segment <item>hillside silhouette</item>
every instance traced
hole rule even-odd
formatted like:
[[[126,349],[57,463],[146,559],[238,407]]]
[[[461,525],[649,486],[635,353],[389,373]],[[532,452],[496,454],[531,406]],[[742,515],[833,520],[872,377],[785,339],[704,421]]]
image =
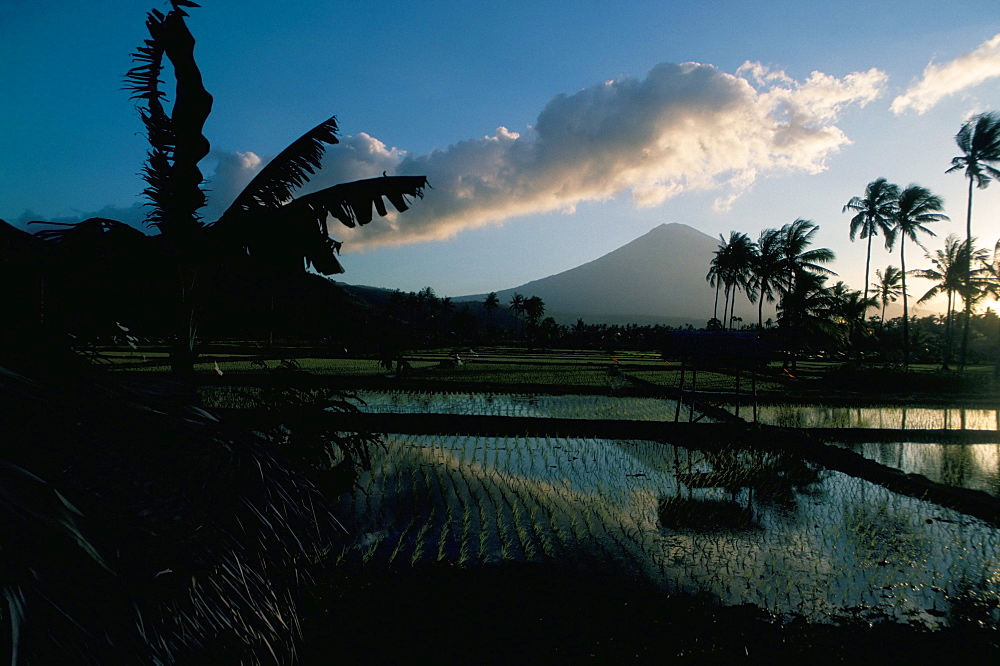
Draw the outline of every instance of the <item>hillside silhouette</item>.
[[[570,324],[581,318],[590,323],[624,323],[681,325],[687,323],[702,327],[711,318],[715,291],[706,281],[705,276],[719,240],[684,224],[662,224],[623,246],[599,258],[566,271],[512,288],[496,291],[502,304],[507,304],[515,292],[528,296],[539,296],[546,303],[546,312],[560,323]],[[454,301],[481,300],[486,295],[456,297]],[[737,315],[742,314],[737,304]],[[741,315],[747,318],[749,310]]]

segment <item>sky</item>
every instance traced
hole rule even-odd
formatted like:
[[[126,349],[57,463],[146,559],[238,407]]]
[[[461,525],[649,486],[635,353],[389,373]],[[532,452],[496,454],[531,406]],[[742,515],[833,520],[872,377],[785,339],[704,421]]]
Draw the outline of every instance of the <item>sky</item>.
[[[592,261],[664,223],[684,223],[714,237],[737,230],[756,238],[761,230],[805,218],[820,225],[815,244],[835,250],[838,277],[857,290],[864,285],[865,245],[849,240],[849,218],[841,208],[876,178],[923,185],[942,197],[951,221],[935,224],[926,248],[939,249],[948,233],[964,234],[967,180],[946,170],[958,152],[953,135],[976,113],[1000,109],[1000,0],[982,0],[971,10],[929,1],[839,2],[546,2],[394,2],[206,0],[188,18],[205,84],[216,100],[205,130],[213,150],[202,164],[210,193],[204,219],[212,222],[268,159],[331,114],[338,118],[341,143],[328,149],[323,169],[306,190],[386,173],[427,176],[431,187],[408,211],[354,230],[331,225],[331,234],[343,242],[344,282],[457,296],[510,288]],[[114,0],[91,2],[0,0],[0,217],[12,223],[105,216],[143,226],[141,170],[147,146],[135,106],[122,86],[132,53],[145,37],[144,12],[167,3]],[[1000,239],[1000,183],[974,194],[973,231],[989,248]],[[871,270],[899,263],[899,253],[875,244]],[[909,246],[907,267],[927,267],[922,250]],[[917,280],[910,293],[921,294],[932,285]]]

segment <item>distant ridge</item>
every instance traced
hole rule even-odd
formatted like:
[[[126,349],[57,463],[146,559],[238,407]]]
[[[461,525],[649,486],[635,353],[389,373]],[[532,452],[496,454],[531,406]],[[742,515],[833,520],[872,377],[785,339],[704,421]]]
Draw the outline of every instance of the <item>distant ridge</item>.
[[[662,323],[676,326],[687,322],[701,328],[712,316],[715,291],[706,281],[705,277],[719,241],[687,225],[673,223],[660,225],[625,245],[597,259],[560,273],[497,292],[502,304],[507,305],[515,292],[528,296],[538,296],[545,302],[547,315],[552,315],[559,323],[570,324],[581,318],[587,323],[636,324]],[[747,319],[751,314],[747,305],[742,313],[738,303],[737,314]],[[458,297],[455,301],[483,299],[484,295]]]

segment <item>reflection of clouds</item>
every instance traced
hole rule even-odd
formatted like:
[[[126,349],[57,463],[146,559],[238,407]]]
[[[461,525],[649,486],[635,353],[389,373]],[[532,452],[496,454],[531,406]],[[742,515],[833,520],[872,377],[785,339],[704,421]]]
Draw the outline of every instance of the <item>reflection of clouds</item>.
[[[659,443],[557,438],[499,438],[448,436],[390,436],[386,452],[377,451],[368,496],[359,491],[344,507],[354,507],[360,535],[388,533],[387,542],[405,544],[401,562],[409,562],[417,534],[438,535],[456,534],[471,505],[484,548],[469,563],[547,556],[572,567],[615,566],[668,591],[706,592],[728,605],[752,603],[778,614],[797,613],[821,622],[858,608],[862,618],[885,614],[899,621],[939,622],[925,610],[944,607],[948,595],[976,595],[975,600],[999,594],[1000,530],[950,510],[894,493],[876,485],[835,472],[825,472],[790,512],[757,501],[749,490],[690,489],[677,482],[676,472],[688,470],[689,450]],[[724,499],[751,507],[761,530],[662,529],[658,523],[659,501],[666,496]],[[434,554],[450,552],[432,542],[421,547]],[[706,459],[697,454],[689,460],[701,468]],[[969,589],[955,587],[962,581],[973,581]],[[402,491],[405,501],[393,500]]]

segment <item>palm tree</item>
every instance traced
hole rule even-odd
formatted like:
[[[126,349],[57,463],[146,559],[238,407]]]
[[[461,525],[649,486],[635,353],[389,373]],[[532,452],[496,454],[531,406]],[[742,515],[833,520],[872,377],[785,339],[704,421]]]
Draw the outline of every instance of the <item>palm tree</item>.
[[[545,311],[544,301],[539,296],[531,296],[524,301],[524,313],[532,327],[536,326],[543,315]]]
[[[991,165],[1000,161],[1000,112],[988,112],[976,116],[965,123],[954,138],[963,155],[952,158],[951,167],[945,173],[963,170],[969,180],[966,228],[966,240],[971,241],[971,221],[973,186],[984,190],[994,178],[1000,178],[1000,171]]]
[[[972,213],[973,185],[980,189],[985,189],[993,178],[1000,178],[1000,171],[991,165],[1000,161],[1000,113],[989,112],[975,116],[964,124],[956,135],[954,140],[963,154],[952,159],[951,166],[945,173],[963,170],[969,180],[967,201],[966,242],[972,247]],[[966,360],[971,314],[970,301],[965,301],[963,334],[960,355],[960,366],[964,368]],[[971,262],[966,267],[966,271],[971,281]]]
[[[753,300],[758,302],[758,329],[763,330],[763,323],[762,312],[765,299],[770,303],[774,303],[779,292],[782,271],[783,245],[783,237],[781,231],[774,229],[763,229],[756,244],[753,260],[753,267],[748,290]]]
[[[898,202],[898,207],[894,217],[893,233],[887,237],[887,241],[894,242],[896,238],[900,238],[900,252],[903,307],[903,362],[906,367],[909,362],[909,333],[908,302],[906,284],[905,245],[907,238],[924,248],[917,235],[918,231],[934,237],[934,232],[924,226],[930,223],[950,219],[939,212],[943,207],[943,200],[938,196],[933,194],[926,188],[912,184],[901,192]]]
[[[492,330],[493,324],[493,312],[499,307],[500,302],[496,292],[490,292],[486,297],[483,303],[483,306],[487,314],[488,329]]]
[[[809,220],[799,218],[789,224],[784,225],[780,231],[782,238],[782,276],[783,288],[786,293],[794,290],[796,282],[805,275],[810,274],[830,276],[837,273],[820,265],[835,260],[835,253],[827,248],[808,249],[820,227]]]
[[[892,229],[892,218],[899,195],[899,189],[897,185],[890,183],[883,177],[868,183],[863,197],[854,196],[844,207],[842,212],[855,211],[856,215],[850,220],[850,238],[853,242],[858,234],[861,239],[867,239],[865,281],[863,300],[868,301],[868,287],[872,240],[881,231],[886,238]],[[862,321],[865,318],[862,312]]]
[[[525,311],[525,307],[526,299],[522,294],[515,292],[512,297],[510,303],[510,310],[514,313],[516,321],[520,321],[522,315]]]
[[[837,326],[833,319],[834,315],[833,301],[829,289],[825,287],[826,276],[804,271],[794,283],[791,289],[785,292],[778,306],[778,324],[785,346],[787,365],[789,358],[793,372],[796,368],[798,353],[811,344],[816,344],[825,339],[835,338],[837,334]]]
[[[735,297],[739,290],[749,288],[754,263],[755,245],[746,233],[732,231],[728,241],[720,234],[720,243],[713,259],[706,279],[716,288],[716,315],[719,285],[724,286],[725,299],[723,317],[723,329],[729,328],[734,315]]]
[[[259,267],[270,272],[301,271],[304,264],[325,275],[344,272],[336,257],[342,244],[328,236],[327,219],[333,217],[349,228],[371,222],[373,207],[380,216],[388,214],[383,196],[400,212],[407,210],[407,197],[421,197],[427,180],[421,176],[386,176],[340,184],[295,198],[294,193],[319,169],[326,146],[338,143],[336,118],[330,118],[300,137],[264,167],[216,222],[206,225],[197,211],[207,203],[198,163],[209,153],[209,142],[201,132],[212,108],[212,97],[205,89],[194,56],[194,39],[184,22],[185,8],[198,6],[188,0],[171,0],[171,8],[165,15],[154,9],[146,17],[150,36],[132,57],[136,64],[125,76],[126,87],[139,103],[139,111],[151,147],[143,171],[149,208],[146,223],[158,229],[160,242],[149,251],[165,254],[176,268],[180,288],[177,342],[171,361],[176,373],[191,374],[195,357],[197,277],[213,263],[230,263],[251,257]],[[166,57],[171,63],[176,84],[174,102],[168,114],[160,78]]]
[[[870,334],[870,329],[865,317],[866,310],[876,306],[877,301],[874,297],[870,298],[864,297],[861,291],[851,289],[842,281],[838,281],[829,291],[831,316],[842,330],[842,340],[849,351],[858,346],[862,338]]]
[[[942,294],[946,295],[946,309],[942,369],[949,369],[954,336],[954,316],[956,295],[965,299],[969,282],[966,276],[967,267],[974,261],[977,265],[984,264],[988,252],[984,249],[974,250],[970,261],[968,241],[960,241],[953,233],[945,239],[945,248],[926,255],[932,264],[933,268],[912,271],[912,275],[937,282],[916,303],[923,303]]]
[[[709,285],[715,288],[715,299],[713,311],[713,321],[719,321],[717,312],[720,290],[723,283],[723,279],[725,256],[724,252],[725,242],[720,235],[722,242],[717,248],[711,261],[709,270],[706,276]]]
[[[882,270],[876,269],[877,281],[872,283],[870,286],[876,293],[876,297],[882,305],[881,318],[881,328],[884,329],[885,321],[885,311],[888,303],[895,302],[902,294],[902,289],[901,285],[902,275],[901,270],[889,264],[883,274]]]

